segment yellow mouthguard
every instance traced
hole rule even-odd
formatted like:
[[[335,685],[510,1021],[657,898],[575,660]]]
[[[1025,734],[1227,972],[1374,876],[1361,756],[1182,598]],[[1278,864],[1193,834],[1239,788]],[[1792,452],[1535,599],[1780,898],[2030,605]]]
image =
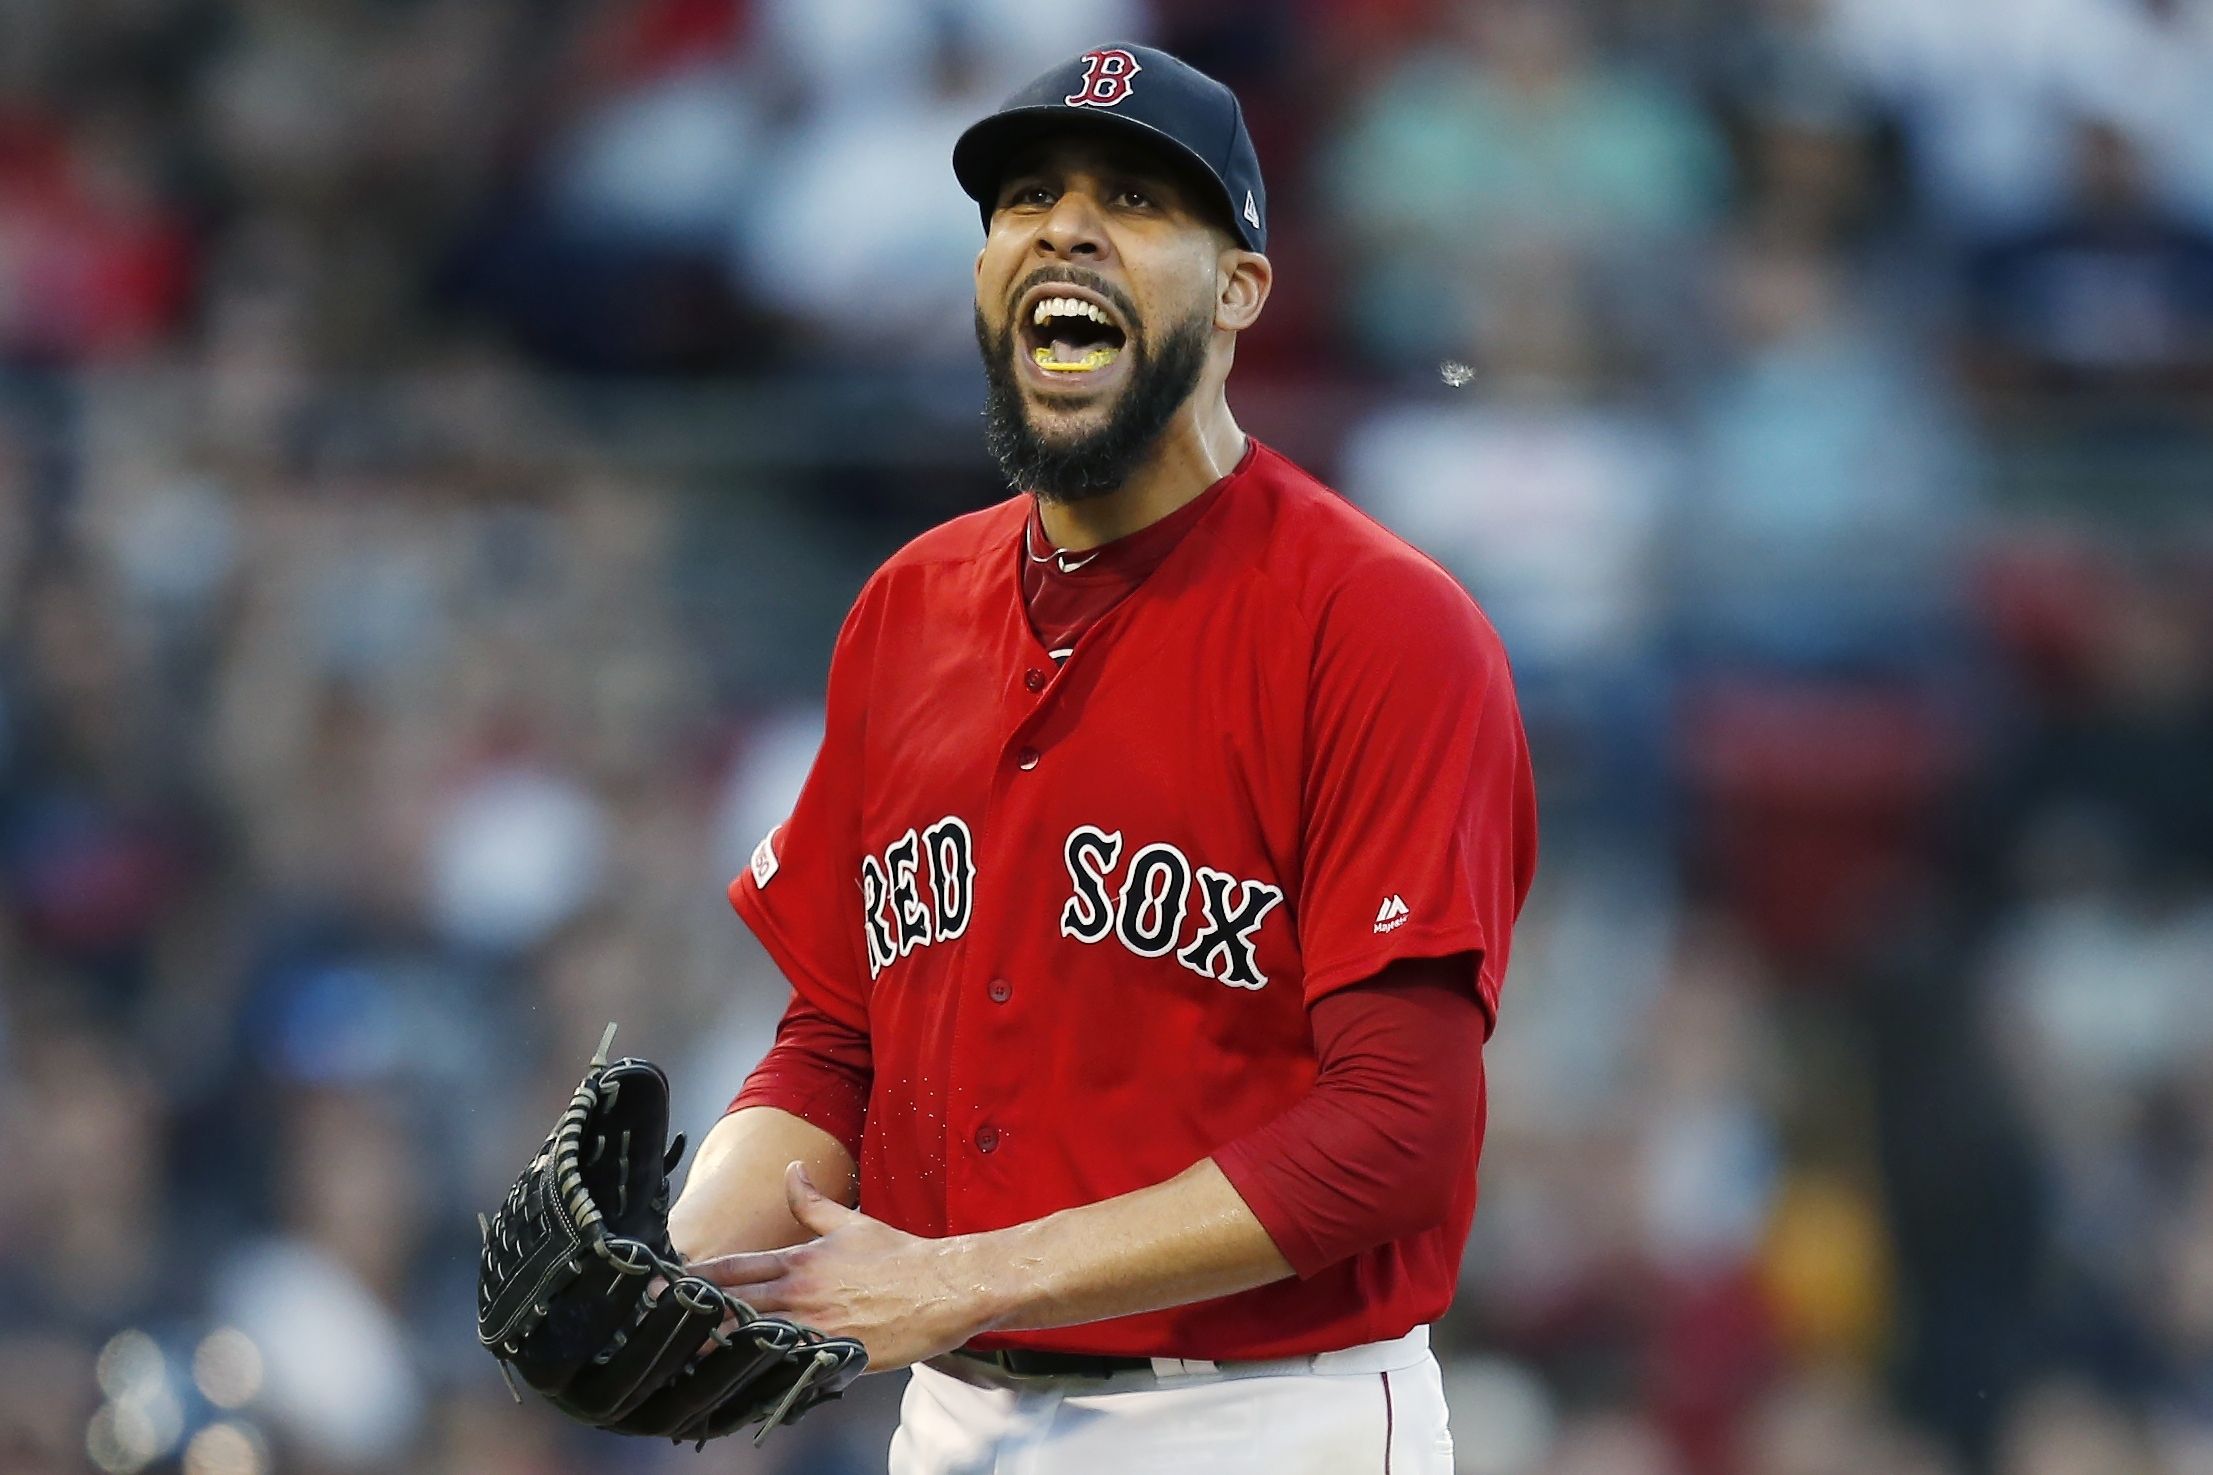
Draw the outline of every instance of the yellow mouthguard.
[[[1119,349],[1108,345],[1096,348],[1081,359],[1074,361],[1061,361],[1054,358],[1050,348],[1041,346],[1033,350],[1033,360],[1051,372],[1069,373],[1090,371],[1104,366],[1118,356]]]

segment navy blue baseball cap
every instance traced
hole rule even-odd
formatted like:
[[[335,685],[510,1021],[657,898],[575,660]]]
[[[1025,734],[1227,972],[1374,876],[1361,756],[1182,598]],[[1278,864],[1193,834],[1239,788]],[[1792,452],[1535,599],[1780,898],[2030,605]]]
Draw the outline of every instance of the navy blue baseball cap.
[[[1238,100],[1228,87],[1164,51],[1131,43],[1094,49],[1052,69],[1007,99],[998,111],[969,127],[956,142],[951,161],[964,192],[977,201],[987,228],[1001,175],[1010,157],[1038,135],[1075,126],[1101,128],[1149,142],[1195,168],[1217,189],[1231,226],[1249,250],[1265,251],[1266,194],[1257,159]]]

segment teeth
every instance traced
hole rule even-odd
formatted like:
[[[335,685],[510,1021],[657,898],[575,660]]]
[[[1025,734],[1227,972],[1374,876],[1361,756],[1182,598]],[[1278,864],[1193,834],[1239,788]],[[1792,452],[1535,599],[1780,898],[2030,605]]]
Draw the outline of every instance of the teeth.
[[[1080,299],[1068,298],[1050,298],[1039,301],[1033,312],[1033,324],[1043,326],[1051,317],[1082,317],[1106,326],[1110,322],[1104,311],[1095,304]]]

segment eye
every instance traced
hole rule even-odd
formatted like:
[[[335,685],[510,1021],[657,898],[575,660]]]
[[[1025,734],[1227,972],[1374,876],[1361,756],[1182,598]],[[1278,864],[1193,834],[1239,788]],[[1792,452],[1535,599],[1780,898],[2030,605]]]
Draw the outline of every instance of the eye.
[[[1003,208],[1019,208],[1049,205],[1053,198],[1052,191],[1041,183],[1020,183],[1007,190],[1003,203]]]
[[[1150,209],[1157,203],[1146,190],[1136,187],[1125,187],[1118,191],[1114,198],[1115,203],[1122,208],[1139,209]]]

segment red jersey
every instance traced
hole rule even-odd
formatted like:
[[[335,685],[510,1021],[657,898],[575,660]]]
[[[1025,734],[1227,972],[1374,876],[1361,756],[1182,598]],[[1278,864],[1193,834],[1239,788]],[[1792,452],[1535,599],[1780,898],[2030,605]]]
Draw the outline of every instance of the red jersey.
[[[1000,1228],[1160,1182],[1279,1116],[1307,1093],[1317,1070],[1306,1006],[1405,957],[1480,956],[1471,985],[1493,1027],[1514,923],[1535,862],[1535,816],[1527,753],[1503,649],[1472,601],[1443,571],[1267,447],[1257,445],[1160,565],[1056,662],[1032,630],[1020,588],[1027,496],[955,520],[910,543],[868,582],[841,632],[831,665],[824,744],[795,808],[730,887],[732,902],[807,1002],[870,1039],[873,1072],[860,1158],[861,1208],[888,1223],[928,1237]],[[1444,1310],[1477,1196],[1472,1148],[1441,1223],[1300,1277],[1216,1300],[1075,1328],[995,1335],[978,1344],[1224,1360],[1310,1353],[1396,1336]]]

